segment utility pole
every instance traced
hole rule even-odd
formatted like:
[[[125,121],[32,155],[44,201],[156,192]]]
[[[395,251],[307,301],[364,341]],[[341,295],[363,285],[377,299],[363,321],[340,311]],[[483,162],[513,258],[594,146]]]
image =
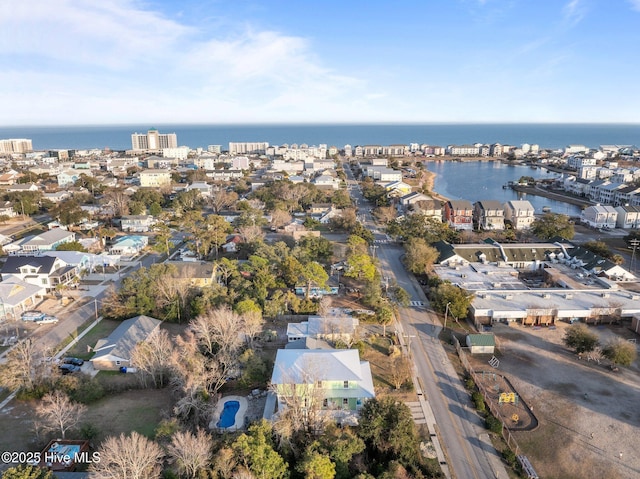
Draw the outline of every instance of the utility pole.
[[[635,255],[637,246],[640,244],[640,239],[635,238],[629,241],[629,242],[633,247],[631,261],[630,268],[632,275],[635,271]]]
[[[446,331],[447,318],[449,309],[449,307],[451,304],[451,302],[448,302],[446,305],[444,319],[444,330]]]

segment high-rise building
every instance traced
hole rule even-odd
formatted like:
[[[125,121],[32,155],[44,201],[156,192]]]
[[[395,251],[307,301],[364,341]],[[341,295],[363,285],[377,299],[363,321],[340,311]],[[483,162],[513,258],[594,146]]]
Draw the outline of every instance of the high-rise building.
[[[7,139],[3,140],[0,140],[0,154],[23,153],[28,153],[33,151],[32,140],[30,139]]]
[[[145,134],[135,133],[131,135],[132,143],[132,150],[137,151],[158,151],[170,148],[177,148],[177,137],[175,133],[165,134],[161,134],[155,129],[151,129]]]

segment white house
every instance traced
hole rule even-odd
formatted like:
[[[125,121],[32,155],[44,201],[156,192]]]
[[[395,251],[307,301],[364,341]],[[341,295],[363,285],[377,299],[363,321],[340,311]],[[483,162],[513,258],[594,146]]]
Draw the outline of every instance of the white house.
[[[61,244],[75,241],[76,237],[75,233],[66,230],[61,228],[55,228],[37,235],[28,236],[22,239],[8,245],[3,249],[10,254],[32,254],[37,252],[54,250]]]
[[[593,205],[584,209],[581,214],[581,222],[595,228],[602,228],[615,229],[618,213],[614,207],[603,205]]]
[[[113,255],[130,256],[134,256],[140,253],[148,244],[148,238],[145,236],[134,235],[132,236],[125,236],[116,241],[117,242],[109,247],[109,254]]]
[[[302,349],[279,349],[276,356],[271,382],[277,393],[279,411],[285,409],[292,398],[302,399],[311,407],[319,407],[330,410],[345,410],[357,412],[367,400],[376,397],[369,362],[360,360],[358,350],[354,349],[333,350],[317,349],[312,350]],[[313,403],[317,401],[322,401],[321,405]]]
[[[627,205],[621,206],[614,207],[618,214],[616,222],[616,227],[618,228],[629,229],[633,228],[635,229],[640,227],[640,206]]]
[[[505,220],[510,221],[514,229],[518,230],[529,229],[535,219],[534,214],[534,208],[528,200],[512,200],[507,202],[504,206]]]
[[[125,215],[121,217],[121,227],[122,231],[129,232],[149,232],[152,228],[155,223],[156,223],[155,218],[151,215]]]

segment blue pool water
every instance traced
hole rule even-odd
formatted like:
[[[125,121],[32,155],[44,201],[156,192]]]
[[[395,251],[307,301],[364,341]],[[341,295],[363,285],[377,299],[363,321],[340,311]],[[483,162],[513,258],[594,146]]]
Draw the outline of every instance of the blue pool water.
[[[224,407],[219,420],[216,427],[223,428],[227,428],[235,424],[235,418],[236,414],[239,409],[240,405],[238,401],[227,401],[224,405]]]

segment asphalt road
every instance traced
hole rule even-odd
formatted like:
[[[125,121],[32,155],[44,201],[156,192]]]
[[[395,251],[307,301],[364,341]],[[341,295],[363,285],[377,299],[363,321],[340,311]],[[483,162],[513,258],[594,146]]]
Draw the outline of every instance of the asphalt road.
[[[481,434],[486,434],[483,423],[472,407],[469,396],[447,356],[438,336],[442,329],[434,311],[430,307],[423,291],[413,276],[407,272],[401,260],[404,249],[390,241],[386,234],[378,229],[370,213],[371,206],[363,196],[349,169],[346,168],[350,194],[359,207],[358,216],[367,228],[374,232],[373,255],[378,259],[381,273],[410,294],[413,306],[400,309],[398,329],[404,340],[414,364],[421,389],[434,413],[440,442],[448,459],[447,464],[453,477],[461,479],[483,479],[508,478],[506,471],[497,458],[497,453],[490,443],[481,439]]]

